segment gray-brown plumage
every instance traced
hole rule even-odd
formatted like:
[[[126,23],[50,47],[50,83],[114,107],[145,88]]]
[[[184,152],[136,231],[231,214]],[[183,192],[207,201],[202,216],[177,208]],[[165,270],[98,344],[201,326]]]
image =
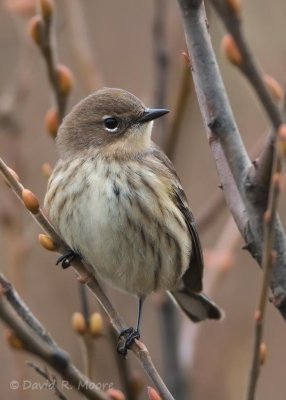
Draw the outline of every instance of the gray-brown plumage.
[[[65,119],[59,131],[57,142],[60,158],[50,179],[45,200],[45,207],[51,220],[70,247],[94,267],[94,271],[119,288],[137,295],[142,299],[152,291],[161,290],[168,290],[187,314],[194,322],[208,318],[219,319],[222,314],[215,304],[202,294],[203,260],[199,237],[182,187],[171,162],[151,140],[152,121],[168,111],[147,109],[141,101],[131,94],[123,90],[106,88],[96,92],[80,102]]]

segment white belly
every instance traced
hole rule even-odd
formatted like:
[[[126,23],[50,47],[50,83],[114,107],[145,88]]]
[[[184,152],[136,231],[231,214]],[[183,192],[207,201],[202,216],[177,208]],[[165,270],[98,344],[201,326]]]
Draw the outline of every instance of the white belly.
[[[80,168],[84,168],[87,178],[85,183],[77,171],[69,185],[65,185],[65,176],[58,173],[56,178],[52,178],[46,202],[50,219],[55,224],[70,247],[81,254],[86,261],[92,265],[101,276],[123,290],[141,295],[147,294],[156,289],[172,289],[188,266],[190,256],[191,244],[190,238],[182,216],[170,199],[165,187],[152,172],[136,168],[136,164],[130,162],[129,169],[124,173],[117,163],[105,163],[97,161],[96,166],[90,161],[86,161]],[[49,195],[58,184],[62,189],[63,194],[67,196],[64,205],[57,193],[49,205]],[[149,185],[143,186],[141,179],[142,175]],[[149,184],[155,188],[155,193],[150,189]],[[83,190],[84,183],[89,187]],[[157,195],[160,201],[155,200]]]

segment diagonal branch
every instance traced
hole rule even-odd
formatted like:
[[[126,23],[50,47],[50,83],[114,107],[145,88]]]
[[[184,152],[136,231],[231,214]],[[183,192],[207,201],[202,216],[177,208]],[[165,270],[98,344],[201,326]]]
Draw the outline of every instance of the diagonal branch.
[[[181,9],[188,48],[191,61],[191,68],[194,84],[207,133],[209,143],[215,159],[226,201],[236,221],[240,231],[243,232],[247,223],[245,216],[245,207],[240,194],[237,188],[241,188],[243,184],[244,174],[247,171],[251,164],[240,137],[227,97],[212,47],[209,34],[204,7],[202,1],[192,0],[178,0]]]
[[[259,188],[247,175],[252,165],[243,144],[230,107],[211,43],[206,17],[204,5],[201,0],[178,0],[182,15],[188,48],[191,60],[191,67],[195,88],[214,159],[218,170],[227,204],[246,243],[248,249],[261,267],[262,260],[263,215],[266,207],[266,202],[259,203]],[[284,231],[277,216],[275,226],[275,247],[277,254],[277,261],[271,277],[271,287],[274,297],[274,303],[286,320],[286,240]]]

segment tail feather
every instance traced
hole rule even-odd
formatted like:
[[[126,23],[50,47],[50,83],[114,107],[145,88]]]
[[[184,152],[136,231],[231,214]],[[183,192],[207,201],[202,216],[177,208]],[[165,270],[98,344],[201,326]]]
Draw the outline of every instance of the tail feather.
[[[210,299],[206,295],[202,293],[193,293],[186,288],[176,291],[170,292],[171,296],[179,306],[185,313],[193,322],[199,322],[208,319],[212,319],[219,320],[224,317],[224,312]]]

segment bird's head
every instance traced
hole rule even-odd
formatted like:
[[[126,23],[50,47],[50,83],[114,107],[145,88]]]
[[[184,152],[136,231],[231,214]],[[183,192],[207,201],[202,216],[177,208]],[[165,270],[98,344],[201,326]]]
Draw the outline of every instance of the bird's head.
[[[170,110],[162,109],[152,109],[146,108],[142,102],[136,97],[125,90],[113,88],[105,88],[95,92],[79,102],[65,118],[58,132],[57,143],[61,157],[74,154],[85,150],[94,149],[107,153],[120,153],[129,154],[141,152],[149,147],[153,120],[167,113]]]

